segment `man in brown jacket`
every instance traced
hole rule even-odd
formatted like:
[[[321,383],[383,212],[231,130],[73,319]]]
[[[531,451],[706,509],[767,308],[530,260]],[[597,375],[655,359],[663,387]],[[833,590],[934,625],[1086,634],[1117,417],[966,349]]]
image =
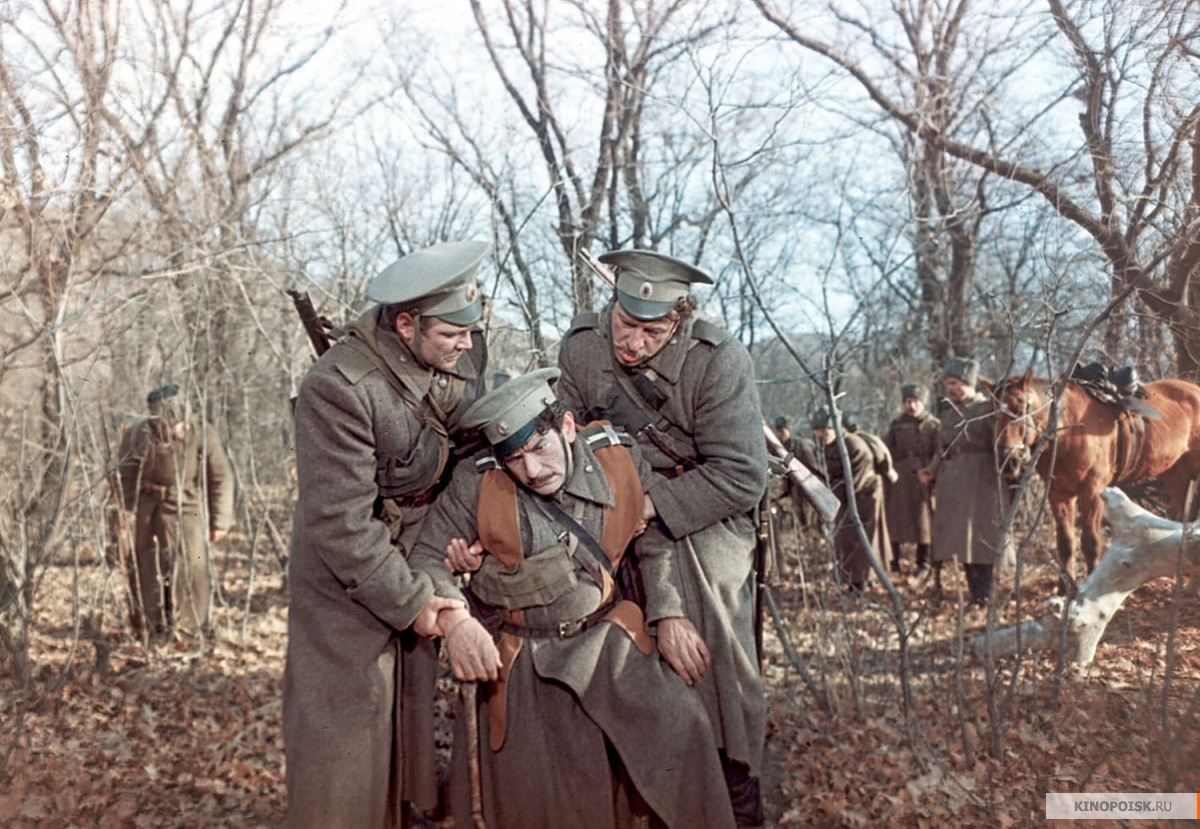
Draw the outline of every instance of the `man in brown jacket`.
[[[937,450],[939,420],[926,410],[927,389],[919,384],[905,384],[901,389],[903,413],[892,420],[883,438],[892,456],[898,476],[896,483],[886,487],[886,506],[887,522],[892,548],[891,570],[900,573],[902,544],[916,544],[916,564],[920,571],[928,567],[933,505],[930,487],[919,480],[918,471],[931,463]]]
[[[128,573],[134,602],[132,620],[135,630],[159,637],[173,630],[185,635],[202,635],[207,629],[211,604],[211,585],[207,542],[220,542],[234,522],[233,478],[230,465],[215,429],[209,424],[187,419],[178,384],[168,384],[149,393],[147,400],[149,417],[135,422],[122,433],[119,465],[125,508],[135,513],[134,549],[136,560]]]
[[[289,564],[290,608],[283,710],[290,827],[377,829],[405,825],[411,808],[428,809],[437,805],[432,713],[437,660],[432,641],[438,612],[457,603],[434,595],[429,576],[410,570],[407,559],[432,499],[444,481],[459,420],[477,395],[486,357],[475,327],[483,310],[474,273],[489,247],[483,242],[444,243],[412,253],[387,268],[369,284],[368,297],[378,304],[352,324],[344,337],[312,365],[301,387],[295,411],[298,494]]]
[[[414,566],[430,574],[440,596],[463,598],[442,558],[455,570],[472,572],[468,590],[478,614],[499,634],[499,648],[483,625],[462,608],[444,611],[439,622],[454,673],[464,681],[480,681],[475,757],[467,757],[466,716],[458,716],[454,759],[455,826],[470,826],[470,785],[476,783],[488,829],[605,829],[635,825],[633,817],[643,801],[666,828],[733,826],[733,818],[713,737],[700,695],[654,655],[639,606],[620,595],[613,576],[631,538],[643,528],[644,496],[629,439],[604,422],[581,428],[551,388],[559,370],[543,369],[513,379],[481,398],[464,416],[464,425],[481,429],[492,450],[458,466],[448,487],[433,505],[413,555]],[[469,761],[478,761],[478,778],[471,782]]]
[[[688,264],[654,252],[630,250],[605,253],[600,260],[616,268],[615,297],[602,313],[580,315],[564,339],[560,351],[560,395],[583,422],[607,418],[634,436],[653,471],[643,482],[651,501],[649,527],[635,545],[645,589],[647,622],[654,628],[660,654],[685,680],[699,688],[717,737],[739,825],[761,825],[763,818],[758,778],[762,765],[766,706],[755,654],[753,576],[754,525],[750,514],[767,487],[768,469],[760,404],[749,353],[741,343],[716,326],[695,316],[691,285],[713,282],[707,274]]]
[[[862,593],[873,571],[872,559],[881,562],[883,553],[888,547],[888,529],[884,514],[884,478],[878,473],[876,457],[864,436],[843,429],[843,436],[849,462],[849,474],[845,470],[837,442],[833,418],[828,409],[822,407],[813,414],[811,421],[815,440],[823,453],[830,486],[842,504],[834,521],[834,544],[837,560],[837,580],[848,593]],[[864,547],[850,512],[849,499],[853,499],[857,513],[870,544]]]

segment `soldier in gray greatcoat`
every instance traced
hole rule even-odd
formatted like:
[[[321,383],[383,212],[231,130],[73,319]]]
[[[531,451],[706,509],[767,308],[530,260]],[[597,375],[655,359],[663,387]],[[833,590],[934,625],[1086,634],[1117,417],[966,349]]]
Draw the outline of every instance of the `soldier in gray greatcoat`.
[[[733,826],[716,745],[699,694],[655,656],[640,607],[622,596],[612,577],[632,537],[644,528],[644,495],[629,440],[605,423],[580,427],[551,389],[559,370],[544,369],[511,380],[479,400],[464,416],[464,425],[480,428],[491,448],[473,463],[461,463],[432,508],[412,556],[413,565],[429,573],[440,596],[463,598],[448,569],[472,572],[468,588],[476,613],[498,632],[498,648],[487,629],[464,609],[445,610],[439,621],[452,667],[460,680],[479,681],[477,714],[458,715],[452,778],[455,826],[468,826],[473,794],[482,805],[484,824],[491,829],[609,829],[632,825],[646,804],[665,828]],[[465,732],[472,721],[478,729],[472,741]],[[478,762],[478,776],[472,781],[471,760]]]
[[[956,358],[949,360],[943,372],[946,394],[939,413],[938,451],[932,462],[918,473],[921,482],[935,485],[937,504],[932,527],[932,557],[936,571],[938,593],[941,589],[941,564],[957,559],[963,563],[972,605],[983,606],[988,600],[994,565],[1000,555],[1000,524],[1009,501],[1009,490],[1002,480],[995,458],[990,402],[977,390],[978,364],[972,359]]]
[[[486,356],[475,327],[482,315],[482,301],[474,273],[489,247],[483,242],[442,243],[410,254],[382,271],[368,286],[368,297],[378,304],[351,325],[346,335],[313,364],[300,389],[295,411],[298,492],[288,576],[290,599],[283,709],[290,827],[378,829],[406,824],[409,810],[436,807],[437,793],[433,733],[433,705],[437,655],[428,636],[436,633],[437,612],[458,603],[435,595],[428,575],[410,570],[407,559],[434,494],[443,486],[459,420],[477,396]]]
[[[758,779],[762,766],[766,708],[754,645],[753,551],[755,535],[751,512],[766,489],[768,470],[760,404],[747,348],[720,328],[695,316],[691,284],[712,282],[705,272],[673,258],[646,251],[614,251],[599,258],[616,269],[615,297],[601,313],[578,316],[562,342],[560,395],[583,422],[605,417],[632,434],[654,471],[643,481],[652,503],[653,521],[635,546],[645,590],[647,621],[655,632],[660,653],[682,677],[699,688],[715,730],[739,825],[762,825],[762,805]]]
[[[883,439],[892,455],[898,477],[895,483],[885,488],[887,522],[892,548],[891,568],[895,573],[901,570],[901,545],[916,544],[916,564],[919,569],[928,568],[933,508],[931,488],[919,480],[918,471],[931,463],[937,451],[939,420],[926,410],[927,389],[920,384],[906,384],[901,388],[903,413],[891,421]]]
[[[234,498],[232,470],[217,433],[210,424],[187,419],[178,384],[168,384],[149,393],[147,402],[150,417],[135,422],[123,431],[119,449],[119,468],[125,508],[134,512],[134,562],[128,562],[132,598],[132,622],[135,630],[158,637],[174,629],[184,635],[201,635],[207,628],[212,600],[207,542],[220,542],[234,522]]]

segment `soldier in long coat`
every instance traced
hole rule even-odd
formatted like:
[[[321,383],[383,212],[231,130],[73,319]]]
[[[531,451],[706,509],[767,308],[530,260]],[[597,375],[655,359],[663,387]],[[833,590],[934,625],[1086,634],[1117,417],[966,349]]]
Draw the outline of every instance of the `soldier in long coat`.
[[[407,559],[434,494],[443,486],[458,421],[477,395],[486,355],[473,328],[481,317],[481,299],[474,273],[489,247],[480,241],[439,244],[413,253],[385,269],[369,284],[368,297],[379,304],[365,314],[308,370],[295,409],[298,493],[289,566],[290,599],[283,708],[290,827],[376,829],[405,824],[410,807],[432,809],[437,801],[432,715],[437,656],[429,636],[436,633],[436,612],[455,603],[435,596],[428,576],[410,569]]]
[[[607,418],[633,435],[654,471],[643,481],[657,515],[635,546],[645,590],[647,620],[656,633],[659,652],[682,676],[699,687],[720,745],[734,808],[741,825],[761,825],[762,811],[758,780],[762,765],[765,722],[765,701],[754,648],[753,575],[754,526],[750,514],[769,482],[760,404],[749,354],[742,344],[715,325],[694,316],[695,300],[688,294],[693,283],[712,283],[707,274],[677,259],[646,251],[615,251],[599,258],[617,269],[615,299],[599,314],[580,315],[562,342],[560,395],[582,421]]]
[[[499,649],[481,624],[462,610],[444,611],[440,622],[452,666],[460,680],[480,680],[476,740],[465,739],[469,716],[459,716],[454,759],[455,825],[469,826],[471,785],[478,785],[486,825],[494,829],[611,829],[632,825],[633,810],[644,801],[665,827],[732,827],[733,819],[715,744],[699,694],[654,655],[639,606],[621,596],[612,576],[632,536],[644,527],[645,499],[633,457],[611,425],[580,429],[550,388],[559,371],[546,368],[511,380],[479,400],[463,421],[481,429],[492,449],[473,464],[459,464],[448,489],[436,500],[413,555],[414,565],[428,572],[442,596],[461,597],[443,558],[456,570],[472,571],[469,588],[477,613],[499,631]],[[472,782],[468,762],[476,758],[481,778]],[[465,756],[472,742],[478,758]]]
[[[150,417],[135,422],[123,433],[119,450],[119,469],[125,507],[135,514],[134,541],[135,562],[130,562],[129,578],[134,602],[132,620],[134,628],[158,637],[173,629],[184,635],[201,635],[208,627],[211,604],[211,583],[207,542],[220,542],[234,523],[234,493],[231,467],[215,429],[207,423],[186,419],[178,384],[168,384],[149,393],[147,400]]]
[[[848,475],[842,462],[832,418],[828,410],[823,408],[815,412],[811,421],[816,442],[823,448],[825,463],[831,487],[842,505],[834,519],[834,544],[838,567],[838,580],[848,592],[859,592],[863,590],[873,571],[871,560],[882,561],[882,552],[888,549],[888,529],[884,513],[884,479],[877,473],[875,453],[861,435],[847,431],[842,431],[850,465]],[[851,496],[870,545],[864,548],[849,508],[849,500]]]
[[[995,460],[990,404],[977,389],[978,364],[972,359],[955,358],[950,360],[943,372],[946,395],[939,412],[938,451],[932,463],[919,473],[923,483],[934,483],[937,503],[932,530],[932,559],[937,569],[937,588],[940,593],[940,566],[946,561],[959,560],[964,564],[972,605],[983,606],[988,601],[994,565],[1000,555],[1000,525],[1010,497]]]
[[[930,487],[919,480],[919,470],[929,465],[937,453],[939,420],[926,410],[927,389],[918,384],[904,384],[901,389],[903,412],[891,422],[883,438],[892,455],[898,477],[896,483],[885,486],[887,523],[892,547],[891,569],[896,573],[901,571],[902,544],[916,544],[916,565],[921,569],[928,567],[933,510],[933,501]]]

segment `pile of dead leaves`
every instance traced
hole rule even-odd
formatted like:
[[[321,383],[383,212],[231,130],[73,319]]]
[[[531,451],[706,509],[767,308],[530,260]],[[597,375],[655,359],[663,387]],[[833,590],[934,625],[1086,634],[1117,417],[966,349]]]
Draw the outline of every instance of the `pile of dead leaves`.
[[[962,611],[952,595],[938,605],[930,601],[930,581],[911,573],[896,580],[905,602],[908,703],[901,678],[899,641],[884,591],[877,585],[863,598],[847,599],[830,582],[827,548],[810,537],[803,545],[790,540],[791,559],[774,589],[785,633],[810,681],[804,681],[768,619],[764,668],[771,708],[766,787],[770,823],[779,826],[1024,826],[1042,822],[1047,791],[1200,791],[1200,751],[1195,740],[1200,675],[1200,603],[1163,579],[1133,595],[1109,628],[1093,666],[1082,672],[1061,670],[1053,653],[997,661],[994,672],[964,652],[964,643],[987,622],[980,611]],[[8,752],[0,787],[0,825],[7,827],[268,827],[281,825],[285,807],[281,721],[281,686],[286,637],[286,595],[278,569],[248,579],[245,560],[232,555],[222,561],[224,603],[218,607],[215,639],[199,649],[176,642],[148,647],[128,634],[113,577],[99,560],[51,567],[40,586],[33,652],[37,667],[30,688],[0,682],[0,751]],[[999,624],[1042,615],[1055,577],[1033,571],[1023,592],[1021,610],[1011,600],[998,613]]]

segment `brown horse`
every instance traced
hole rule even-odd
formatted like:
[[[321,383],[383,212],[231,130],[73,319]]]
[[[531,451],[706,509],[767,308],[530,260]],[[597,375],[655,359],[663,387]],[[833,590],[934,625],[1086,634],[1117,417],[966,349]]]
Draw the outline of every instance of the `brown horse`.
[[[1102,490],[1113,484],[1158,478],[1170,495],[1172,519],[1182,516],[1188,483],[1200,473],[1200,386],[1170,378],[1146,384],[1147,397],[1140,401],[1163,415],[1160,419],[1143,418],[1144,434],[1132,416],[1094,399],[1077,383],[1068,381],[1062,393],[1056,431],[1039,457],[1036,469],[1047,485],[1049,503],[1056,525],[1057,548],[1064,570],[1070,574],[1070,564],[1081,543],[1076,530],[1077,518],[1082,530],[1082,549],[1089,571],[1095,566],[1100,542],[1100,523],[1103,515]],[[1003,471],[1017,474],[1031,455],[1032,447],[1048,428],[1053,390],[1049,381],[1033,378],[1031,371],[1002,380],[995,387],[997,448]]]

